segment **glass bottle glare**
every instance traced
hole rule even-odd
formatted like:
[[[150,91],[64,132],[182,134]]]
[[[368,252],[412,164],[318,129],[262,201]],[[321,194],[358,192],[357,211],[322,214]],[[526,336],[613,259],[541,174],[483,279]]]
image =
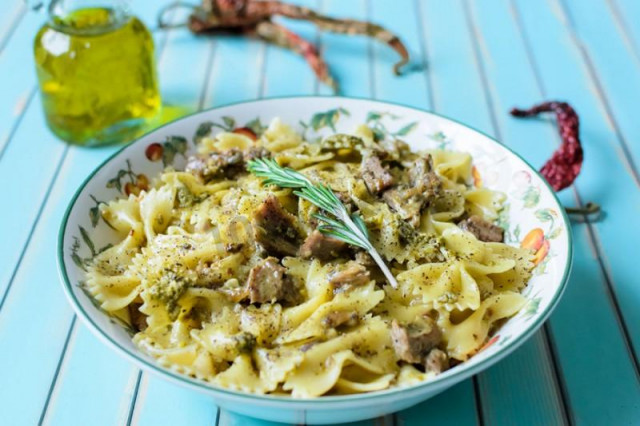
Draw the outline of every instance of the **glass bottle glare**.
[[[158,114],[161,104],[155,66],[153,41],[150,33],[142,22],[128,13],[127,0],[52,0],[48,7],[48,21],[37,34],[34,47],[36,68],[44,111],[48,126],[60,138],[71,143],[83,145],[98,145],[128,141],[143,132],[148,122]]]

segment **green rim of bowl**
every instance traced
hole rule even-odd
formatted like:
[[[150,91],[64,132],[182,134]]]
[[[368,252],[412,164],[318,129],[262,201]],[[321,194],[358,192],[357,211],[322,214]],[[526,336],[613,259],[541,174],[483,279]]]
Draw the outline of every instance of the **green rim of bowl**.
[[[413,391],[447,381],[454,381],[455,377],[469,373],[469,377],[501,360],[527,340],[546,320],[558,303],[566,288],[573,261],[573,238],[569,219],[555,192],[544,178],[520,155],[493,137],[473,127],[454,119],[437,113],[396,102],[380,101],[375,99],[344,96],[314,95],[312,96],[283,96],[235,102],[192,113],[171,121],[151,130],[109,156],[85,179],[73,196],[66,210],[59,230],[57,258],[58,270],[65,293],[78,314],[93,331],[113,348],[130,359],[135,363],[157,374],[208,393],[215,392],[235,397],[246,397],[274,403],[280,402],[297,404],[350,402],[392,395],[411,390]],[[564,226],[567,231],[567,239],[568,247],[567,260],[560,285],[549,304],[537,320],[526,327],[522,334],[509,341],[493,356],[483,360],[470,368],[465,369],[463,364],[445,372],[430,380],[405,387],[399,387],[373,392],[349,395],[325,396],[314,398],[294,398],[286,396],[253,394],[215,386],[202,380],[195,379],[162,367],[156,363],[151,363],[121,345],[102,330],[80,304],[72,288],[66,269],[64,258],[64,238],[69,216],[79,196],[90,181],[106,164],[146,136],[180,121],[197,115],[231,106],[275,100],[298,99],[319,99],[324,99],[366,101],[406,108],[447,120],[472,130],[498,144],[522,161],[543,183],[551,194],[562,216]]]

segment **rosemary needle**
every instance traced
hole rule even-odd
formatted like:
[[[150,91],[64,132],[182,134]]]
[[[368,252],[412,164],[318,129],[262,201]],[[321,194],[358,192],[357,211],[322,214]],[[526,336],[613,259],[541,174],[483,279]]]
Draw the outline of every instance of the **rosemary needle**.
[[[274,159],[257,159],[247,162],[247,169],[256,176],[265,178],[264,184],[272,184],[284,188],[293,188],[295,195],[308,201],[323,210],[325,214],[316,214],[312,215],[321,222],[318,229],[321,233],[366,250],[378,265],[393,288],[397,288],[397,281],[369,240],[366,224],[360,216],[356,214],[350,215],[345,206],[330,188],[325,185],[312,183],[306,176],[290,168],[280,166]]]

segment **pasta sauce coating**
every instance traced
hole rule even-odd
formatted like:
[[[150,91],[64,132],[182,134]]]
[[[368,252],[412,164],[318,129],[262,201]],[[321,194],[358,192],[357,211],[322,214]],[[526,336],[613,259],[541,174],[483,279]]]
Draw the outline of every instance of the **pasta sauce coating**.
[[[516,314],[526,301],[520,292],[526,285],[532,270],[532,252],[502,243],[502,231],[494,224],[504,199],[502,194],[471,185],[472,158],[469,154],[449,151],[413,152],[401,141],[376,141],[371,131],[362,125],[351,135],[333,135],[320,142],[308,142],[276,118],[257,141],[224,131],[199,143],[200,152],[189,160],[186,171],[165,170],[148,191],[102,205],[102,217],[122,236],[119,242],[98,255],[87,271],[87,288],[104,310],[126,320],[136,329],[133,339],[140,349],[168,368],[216,385],[247,392],[288,394],[298,398],[377,391],[431,379],[449,367],[475,355],[501,321]],[[397,289],[392,287],[367,253],[318,231],[317,208],[290,189],[267,184],[246,170],[246,161],[267,157],[333,189],[349,212],[359,214],[369,231],[369,239],[398,281]]]

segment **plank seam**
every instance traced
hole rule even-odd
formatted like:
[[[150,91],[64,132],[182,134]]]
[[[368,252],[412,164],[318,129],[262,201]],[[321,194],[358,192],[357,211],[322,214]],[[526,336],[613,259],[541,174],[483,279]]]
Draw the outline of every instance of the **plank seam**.
[[[414,0],[414,6],[417,23],[420,52],[422,56],[421,66],[422,70],[421,70],[425,78],[425,84],[427,92],[427,99],[429,103],[429,109],[433,110],[437,109],[435,98],[433,81],[432,80],[428,51],[426,44],[427,36],[427,31],[422,24],[421,18],[424,14],[423,2],[420,0]]]
[[[147,394],[149,383],[148,375],[144,371],[140,370],[142,374],[141,375],[140,382],[138,387],[135,405],[132,410],[130,425],[137,425],[139,420],[140,412],[139,407],[144,405]]]
[[[70,146],[66,143],[63,152],[48,187],[44,198],[39,208],[38,212],[25,242],[18,260],[9,280],[9,282],[0,300],[0,314],[4,305],[21,264],[27,249],[36,227],[39,222],[43,211],[48,201],[51,192],[68,154]],[[160,48],[159,57],[161,58],[166,42],[167,37],[165,36]],[[34,88],[28,102],[29,104],[35,95],[36,88]],[[1,159],[9,142],[9,140],[3,149],[0,153],[0,159]],[[26,113],[27,108],[26,105],[20,117],[20,123],[22,118]],[[17,123],[11,134],[11,140],[13,136],[19,124]]]
[[[61,159],[51,181],[50,185],[28,237],[19,260],[16,265],[8,286],[3,297],[0,301],[0,312],[15,276],[20,267],[22,260],[44,208],[48,201],[53,186],[57,180],[59,173],[69,151],[69,145],[66,145]],[[51,393],[58,382],[58,375],[60,371],[60,367],[66,358],[69,345],[69,341],[76,323],[76,316],[74,315],[71,322],[65,343],[61,352],[58,364],[52,381],[47,399],[41,413],[39,425],[44,420],[47,414],[50,403]],[[159,44],[158,53],[158,62],[160,62],[164,53],[170,29]],[[135,406],[135,398],[137,393],[138,381],[136,385],[136,389],[133,401]],[[128,414],[131,415],[132,411]]]
[[[558,367],[552,353],[547,351],[547,353],[554,375],[554,385],[556,393],[559,397],[560,407],[562,416],[565,423],[569,423],[568,409],[565,398],[558,374]],[[465,0],[465,13],[468,24],[471,28],[475,38],[479,40],[481,36],[473,18],[471,9],[468,0]],[[500,137],[501,133],[496,114],[495,104],[492,100],[489,104],[489,112],[491,119],[492,125],[496,134]],[[480,69],[484,70],[484,68],[479,47],[474,39],[473,45],[474,55],[477,59]],[[541,330],[543,336],[543,340],[547,347],[550,345],[550,338],[546,324]],[[490,97],[487,75],[482,75],[483,90],[486,96]],[[479,389],[476,386],[476,379],[474,376],[474,387],[478,393]],[[482,415],[482,407],[479,403],[479,415]],[[537,73],[534,69],[534,75]],[[539,75],[534,78],[538,79]]]
[[[550,328],[546,322],[543,326],[545,349],[549,356],[552,369],[554,376],[554,384],[561,399],[561,411],[566,424],[573,425],[575,422],[562,367],[558,361],[554,337]],[[518,10],[514,0],[510,0],[510,7],[511,13],[521,38],[528,61],[531,68],[539,90],[542,96],[546,98],[544,86],[541,74],[534,57],[529,38],[528,38]],[[578,199],[578,205],[582,205],[577,189],[574,185],[572,189],[575,195]]]
[[[0,162],[4,155],[15,135],[25,115],[28,108],[35,96],[37,90],[37,86],[34,86],[31,90],[24,105],[16,118],[6,139],[4,145],[0,149]]]
[[[591,222],[587,219],[586,221],[588,233],[595,247],[597,254],[597,261],[600,267],[605,283],[605,288],[607,296],[614,309],[614,315],[622,334],[624,343],[626,347],[633,366],[638,381],[640,382],[640,367],[638,359],[638,355],[634,347],[631,343],[631,335],[621,310],[616,294],[613,283],[613,279],[603,259],[604,253],[601,247],[602,245],[599,239],[598,235]],[[582,205],[581,200],[578,205]]]
[[[23,3],[14,20],[12,22],[9,29],[4,38],[0,43],[0,54],[4,50],[10,40],[16,31],[16,30],[26,14],[27,10],[27,6]]]
[[[640,57],[639,50],[637,45],[631,36],[631,32],[615,0],[606,0],[607,5],[611,12],[614,19],[614,22],[619,29],[621,35],[624,41],[629,47],[629,49],[637,62],[640,63]]]
[[[561,410],[566,424],[573,425],[576,423],[571,406],[567,387],[562,368],[558,361],[557,351],[557,347],[555,343],[555,338],[548,324],[546,322],[543,326],[546,339],[543,339],[545,348],[551,360],[551,366],[554,374],[555,384],[559,392],[561,399]]]
[[[618,123],[614,115],[608,98],[606,95],[596,69],[589,53],[584,44],[578,35],[575,26],[573,18],[564,0],[556,0],[558,7],[563,16],[566,23],[566,27],[583,61],[590,78],[594,85],[595,91],[604,109],[605,114],[612,126],[618,140],[623,153],[623,159],[627,166],[636,185],[640,187],[640,176],[629,147],[629,143],[622,132]]]
[[[494,132],[500,138],[500,131],[495,117],[493,96],[489,87],[488,79],[481,58],[480,49],[477,41],[480,36],[478,29],[472,19],[470,7],[468,0],[464,0],[463,5],[464,14],[466,23],[472,34],[471,41],[474,58],[474,62],[477,68],[481,81],[485,96],[485,100]],[[480,390],[479,378],[477,375],[472,378],[475,398],[476,412],[479,426],[485,425],[482,400],[482,396]]]
[[[163,35],[158,44],[156,56],[158,57],[156,67],[157,71],[160,67],[160,63],[164,60],[164,54],[166,50],[166,46],[168,42],[169,36],[174,29],[165,29],[167,30],[162,29]],[[175,11],[169,11],[169,20],[172,20],[175,15]],[[172,1],[171,6],[174,7],[181,2],[177,0],[173,2]]]
[[[66,353],[67,349],[70,344],[72,335],[76,336],[74,332],[77,316],[73,315],[70,326],[65,339],[59,358],[48,392],[45,402],[41,411],[41,414],[37,425],[42,425],[46,417],[50,404],[54,390],[58,383],[58,379],[62,366],[66,359]]]
[[[214,419],[214,426],[219,426],[220,424],[220,418],[221,410],[219,407],[216,411],[216,413]]]
[[[142,370],[138,370],[135,384],[130,405],[128,410],[127,423],[126,421],[127,426],[130,426],[132,422],[133,416],[136,406],[136,402],[138,398],[138,392],[140,384],[142,377]]]
[[[69,150],[68,144],[64,149],[62,154],[59,159],[51,181],[47,189],[44,197],[41,203],[34,221],[28,234],[19,256],[18,260],[13,270],[6,288],[0,300],[0,313],[9,294],[25,255],[36,228],[38,224],[51,193],[55,182],[56,181]]]
[[[210,85],[209,85],[214,64],[216,48],[216,41],[211,41],[210,45],[202,84],[202,88],[198,103],[198,111],[202,111],[205,103],[209,98],[208,93]],[[142,370],[139,370],[134,391],[132,394],[127,422],[127,426],[131,426],[137,408],[136,404],[138,400],[138,395],[140,388],[140,383],[144,374]],[[162,46],[162,50],[161,54],[164,54],[167,40],[168,40],[168,33],[165,37],[165,42]],[[216,407],[219,414],[220,408]],[[171,31],[170,29],[167,33]]]
[[[482,400],[480,387],[478,375],[474,375],[472,378],[473,386],[475,397],[475,401],[477,420],[479,426],[483,426],[485,424],[484,415],[482,404]]]
[[[211,40],[211,45],[209,49],[209,55],[207,60],[207,64],[205,72],[205,76],[207,77],[204,82],[204,86],[198,103],[198,111],[201,111],[209,100],[210,79],[209,78],[213,69],[213,59],[215,55],[216,48],[216,44],[215,40]]]
[[[263,41],[261,44],[260,49],[258,53],[258,64],[257,69],[261,70],[260,71],[260,78],[258,88],[258,98],[263,98],[266,90],[266,73],[267,59],[268,55],[267,54],[267,43]]]
[[[613,277],[604,261],[604,251],[599,237],[591,222],[587,219],[586,221],[588,233],[597,253],[597,259],[604,278],[607,295],[613,307],[616,320],[621,330],[624,342],[632,362],[637,379],[640,381],[640,361],[633,345],[631,335],[621,310],[613,281]],[[628,145],[614,117],[607,98],[604,92],[597,74],[590,57],[586,49],[577,36],[572,18],[563,0],[556,0],[567,24],[567,28],[589,72],[589,76],[596,87],[596,92],[600,101],[604,107],[606,113],[610,121],[613,125],[616,136],[623,150],[637,184],[640,186],[640,180],[628,150]],[[576,196],[581,204],[579,193],[576,190]]]
[[[585,222],[590,243],[594,251],[595,256],[598,260],[606,284],[605,289],[612,305],[618,323],[625,339],[625,344],[629,350],[631,358],[633,362],[638,358],[634,348],[630,343],[630,333],[623,318],[611,281],[610,275],[602,259],[604,256],[593,223],[586,218]],[[541,95],[546,98],[546,91],[543,83],[527,36],[521,21],[520,15],[516,6],[512,3],[514,14],[514,18],[521,31],[522,40],[531,66],[538,84]],[[585,205],[575,184],[572,188],[578,206]],[[640,377],[639,368],[635,364],[636,375]],[[554,137],[560,142],[557,135]]]
[[[371,98],[376,99],[376,95],[375,74],[376,74],[375,65],[377,58],[372,40],[370,37],[366,37],[367,49],[367,54],[369,67],[369,86],[370,94]],[[366,22],[371,22],[371,4],[370,0],[364,0],[364,14]]]
[[[498,124],[495,112],[495,103],[491,85],[488,79],[484,64],[482,60],[481,51],[478,40],[482,40],[482,36],[473,19],[469,0],[463,0],[463,5],[465,20],[473,36],[471,38],[474,61],[478,70],[485,95],[485,99],[489,113],[490,111],[490,118],[494,132],[499,142],[503,144],[502,139],[501,130]]]
[[[377,56],[375,53],[375,48],[371,38],[367,38],[367,53],[369,73],[369,89],[371,98],[377,99],[376,80],[376,72],[375,65],[377,60]],[[394,426],[398,424],[397,412],[394,412],[389,415],[381,416],[374,419],[373,418],[374,424]],[[371,0],[364,0],[364,16],[366,22],[372,22],[372,5]]]

